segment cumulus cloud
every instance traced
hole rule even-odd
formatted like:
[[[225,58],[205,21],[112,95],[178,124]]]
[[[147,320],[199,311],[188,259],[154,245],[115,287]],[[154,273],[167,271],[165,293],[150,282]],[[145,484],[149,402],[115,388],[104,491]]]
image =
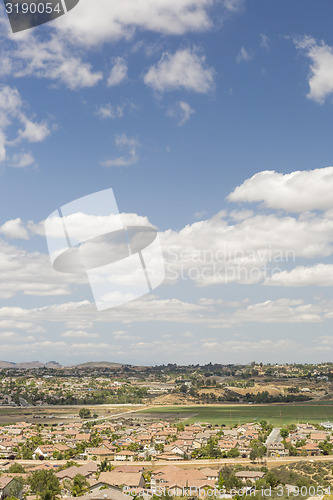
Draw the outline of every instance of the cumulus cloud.
[[[85,276],[78,275],[74,277],[72,275],[59,273],[53,270],[50,261],[49,256],[38,252],[28,252],[14,245],[12,245],[4,241],[0,241],[0,298],[7,299],[23,294],[27,296],[55,296],[71,295],[71,290],[70,285],[86,284],[87,280]],[[21,222],[20,218],[3,224],[0,229],[0,233],[4,234],[8,238],[27,239],[28,235]]]
[[[18,219],[11,220],[4,223],[0,228],[0,232],[8,238],[13,239],[25,239],[25,240],[29,239],[28,233],[22,222],[21,218],[16,218]]]
[[[20,130],[18,134],[20,139],[25,139],[29,142],[33,143],[34,142],[42,142],[46,137],[50,135],[50,131],[47,123],[43,122],[39,123],[29,120],[26,116],[22,115],[21,120],[24,125],[24,129]]]
[[[0,88],[0,162],[7,160],[7,148],[14,147],[22,143],[27,142],[31,143],[36,142],[41,142],[47,138],[50,134],[50,129],[47,121],[37,122],[30,119],[24,111],[25,106],[22,98],[17,89],[4,84]],[[21,168],[29,166],[34,163],[34,159],[30,152],[22,151],[14,153],[9,160],[8,164],[13,167],[17,168]],[[16,137],[8,137],[9,133],[8,131],[13,124],[19,129]],[[18,128],[23,125],[22,129]]]
[[[312,266],[298,266],[290,271],[283,271],[272,275],[265,280],[264,285],[271,286],[296,287],[305,286],[333,286],[333,265],[320,263]]]
[[[73,90],[94,86],[103,79],[103,74],[99,71],[94,71],[91,64],[84,62],[79,54],[74,47],[70,48],[67,41],[56,36],[52,36],[48,39],[44,40],[39,39],[35,33],[27,32],[23,37],[19,37],[13,41],[10,53],[12,60],[11,69],[11,73],[14,77],[19,78],[31,76],[53,80],[61,83]]]
[[[15,154],[10,158],[9,165],[10,166],[14,168],[25,168],[34,164],[35,163],[35,159],[34,158],[30,152],[21,152],[23,153],[19,153]]]
[[[167,116],[174,118],[177,120],[179,126],[181,126],[185,124],[191,117],[195,112],[187,102],[183,101],[179,101],[176,105],[170,108],[167,112]]]
[[[327,167],[318,169],[302,171],[297,171],[287,174],[278,173],[274,171],[263,171],[258,173],[246,180],[231,193],[227,198],[230,202],[261,202],[267,207],[275,209],[281,209],[292,212],[301,212],[313,210],[328,210],[333,208],[333,199],[332,195],[333,183],[333,167]]]
[[[314,38],[307,36],[293,40],[294,41],[296,48],[302,51],[311,60],[310,71],[308,77],[308,82],[310,89],[307,95],[307,97],[321,104],[323,104],[328,96],[332,94],[333,90],[333,48],[323,42],[317,42]]]
[[[109,87],[118,85],[127,79],[127,65],[124,58],[120,57],[117,57],[114,61],[114,63],[107,81],[108,88]]]
[[[182,49],[173,54],[165,52],[157,65],[151,67],[145,75],[144,80],[145,84],[150,87],[159,92],[172,91],[180,89],[204,94],[210,91],[214,88],[214,80],[215,70],[211,67],[207,66],[205,56],[201,54],[195,49]]]
[[[120,167],[129,166],[137,163],[139,159],[138,150],[141,146],[141,145],[137,138],[129,137],[124,133],[120,135],[116,135],[115,140],[115,144],[118,149],[126,151],[126,155],[124,155],[102,161],[101,160],[101,165],[105,167]]]
[[[204,31],[212,27],[212,21],[209,14],[209,8],[216,4],[216,0],[160,0],[153,2],[146,0],[124,0],[120,2],[111,2],[107,0],[99,0],[92,10],[90,0],[81,0],[75,11],[74,15],[70,14],[62,18],[61,22],[55,21],[56,29],[64,33],[65,37],[76,43],[92,46],[112,40],[118,40],[122,38],[128,39],[132,37],[136,30],[146,30],[169,35],[183,35],[187,32],[199,32]],[[239,0],[228,0],[226,3],[229,11],[238,11]]]
[[[75,330],[71,331],[68,331],[61,334],[60,336],[64,338],[72,338],[76,339],[91,338],[98,338],[101,336],[100,335],[96,333],[92,333],[79,330]]]

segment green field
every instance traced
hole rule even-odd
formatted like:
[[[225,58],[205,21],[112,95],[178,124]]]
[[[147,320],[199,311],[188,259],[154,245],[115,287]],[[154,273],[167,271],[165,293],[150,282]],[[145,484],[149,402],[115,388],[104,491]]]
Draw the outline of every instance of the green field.
[[[136,413],[142,417],[148,417],[160,419],[168,419],[172,418],[175,420],[186,419],[186,423],[193,423],[197,421],[206,422],[221,425],[239,424],[264,420],[276,426],[294,423],[318,423],[329,420],[333,422],[333,406],[329,404],[327,406],[310,404],[311,405],[304,404],[300,405],[236,405],[214,406],[175,406],[159,407]]]

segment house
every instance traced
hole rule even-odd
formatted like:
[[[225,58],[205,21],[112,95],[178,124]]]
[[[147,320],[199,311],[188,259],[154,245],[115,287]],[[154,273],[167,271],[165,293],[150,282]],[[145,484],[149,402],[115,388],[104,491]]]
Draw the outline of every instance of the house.
[[[61,482],[66,479],[72,480],[75,476],[79,474],[83,476],[88,479],[90,479],[94,478],[98,470],[97,464],[93,462],[89,462],[91,463],[84,464],[83,466],[73,466],[61,471],[57,472],[56,475]]]
[[[208,468],[199,469],[201,470],[199,471],[207,477],[207,479],[217,482],[219,478],[219,471],[215,469]]]
[[[166,466],[166,467],[159,469],[153,471],[151,475],[151,489],[153,493],[157,493],[162,490],[167,489],[173,495],[179,496],[183,495],[183,488],[191,488],[191,497],[195,490],[203,489],[207,487],[210,488],[215,488],[215,480],[211,480],[207,479],[207,475],[202,472],[202,471],[195,469],[184,470],[175,466]]]
[[[90,488],[91,492],[106,486],[126,486],[130,488],[145,488],[145,482],[143,474],[140,472],[118,472],[115,470],[110,472],[102,472],[99,477],[97,481],[92,483]]]
[[[248,480],[254,483],[259,479],[263,478],[265,474],[264,472],[256,471],[250,470],[252,471],[239,471],[235,473],[235,476],[242,480],[244,482],[248,481]]]
[[[121,465],[114,469],[115,472],[120,472],[137,473],[141,472],[140,473],[144,472],[145,468],[143,465]]]
[[[320,423],[320,427],[321,425],[324,429],[329,430],[333,430],[333,423],[332,423],[329,421],[325,422]]]
[[[115,452],[114,459],[116,461],[134,461],[134,457],[137,455],[135,453],[129,450],[123,450],[125,451],[120,451],[116,453]]]
[[[101,491],[95,490],[91,492],[80,497],[80,500],[128,500],[133,498],[130,492],[126,494],[122,492],[120,488],[114,487],[110,487]],[[67,500],[76,500],[78,497],[67,497]]]
[[[57,451],[53,445],[41,445],[37,447],[33,454],[33,458],[36,459],[37,459],[40,457],[48,458],[52,458],[54,452]]]
[[[85,452],[88,460],[92,460],[96,459],[102,461],[106,459],[107,460],[114,460],[115,458],[115,452],[116,448],[114,447],[110,448],[105,446],[99,446],[101,447],[93,448],[86,448]]]
[[[267,456],[271,457],[275,457],[288,456],[289,454],[288,450],[286,450],[284,445],[282,442],[278,443],[277,442],[273,442],[273,443],[268,444],[267,449]]]
[[[315,443],[318,443],[326,440],[331,435],[327,432],[317,431],[315,432],[311,432],[310,435],[310,440]]]
[[[320,449],[317,444],[311,442],[307,442],[305,445],[297,448],[297,454],[298,456],[302,455],[306,453],[307,456],[316,456],[320,455]]]

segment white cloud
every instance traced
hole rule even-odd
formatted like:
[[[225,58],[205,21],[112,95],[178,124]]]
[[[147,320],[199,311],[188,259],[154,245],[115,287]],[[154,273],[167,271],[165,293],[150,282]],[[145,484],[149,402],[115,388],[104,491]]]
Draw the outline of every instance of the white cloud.
[[[254,57],[243,47],[241,47],[241,48],[236,58],[236,59],[238,63],[245,62],[249,62]]]
[[[270,40],[268,36],[264,34],[260,34],[260,40],[261,38],[260,47],[268,51],[270,50],[271,41]]]
[[[10,160],[8,165],[14,168],[25,168],[35,163],[35,160],[31,153],[27,152],[21,152],[23,153],[18,153],[13,155]]]
[[[0,128],[0,162],[3,162],[6,158],[6,137],[3,131]]]
[[[323,104],[328,96],[333,93],[333,48],[323,42],[318,43],[314,38],[307,36],[294,40],[296,48],[304,52],[309,59],[311,60],[310,71],[308,79],[310,90],[307,95],[307,97],[321,104]]]
[[[290,271],[285,271],[274,274],[265,280],[264,285],[271,286],[296,287],[303,286],[333,286],[333,265],[320,263],[313,266],[298,266]]]
[[[277,209],[281,209],[292,212],[302,212],[312,210],[327,210],[333,208],[333,199],[332,195],[333,185],[333,167],[325,167],[325,168],[303,171],[297,171],[287,174],[283,174],[272,171],[263,171],[258,173],[246,180],[231,193],[227,198],[230,202],[261,202],[267,207]]]
[[[50,131],[47,123],[43,122],[39,123],[33,122],[26,117],[27,116],[22,115],[21,120],[25,128],[18,133],[20,139],[25,139],[29,142],[33,143],[34,142],[41,142],[50,135]]]
[[[198,93],[206,93],[210,91],[214,88],[214,80],[215,70],[211,67],[207,67],[205,56],[200,54],[196,49],[182,49],[173,54],[165,52],[157,65],[151,67],[145,75],[144,80],[145,84],[160,92],[171,91],[181,89]]]
[[[244,4],[244,0],[224,0],[224,5],[226,9],[232,12],[237,12],[242,8]]]
[[[100,106],[96,114],[100,117],[104,119],[110,118],[111,119],[122,118],[124,115],[124,107],[120,105],[114,106],[110,104],[106,104],[101,106]]]
[[[138,162],[139,158],[138,154],[138,150],[141,146],[141,145],[137,138],[131,138],[124,134],[116,135],[115,140],[116,147],[121,150],[126,150],[126,156],[119,156],[115,158],[102,161],[100,165],[107,167],[120,167],[129,166],[134,164]]]
[[[60,82],[73,90],[94,86],[103,79],[103,73],[93,70],[91,64],[84,62],[74,47],[70,48],[64,40],[56,36],[52,36],[47,40],[41,41],[33,32],[28,32],[21,38],[14,39],[10,53],[12,60],[12,75],[17,78],[32,76],[39,78],[44,78]]]
[[[0,86],[0,162],[7,160],[7,148],[14,147],[23,142],[42,142],[50,133],[48,125],[45,121],[39,123],[31,120],[24,111],[24,103],[18,90],[6,85]],[[26,167],[34,163],[34,159],[30,152],[21,151],[18,153],[14,153],[8,163],[11,167],[20,168]],[[23,125],[24,129],[19,129],[16,137],[10,138],[7,136],[9,128],[14,125],[18,128]]]
[[[126,62],[125,62],[124,58],[120,57],[118,57],[114,60],[114,64],[111,71],[109,76],[107,82],[108,87],[118,85],[127,79],[127,71],[128,71]]]
[[[4,234],[7,238],[14,239],[25,239],[25,240],[29,239],[28,233],[27,232],[20,218],[16,218],[18,219],[11,220],[4,223],[0,228],[0,233]]]
[[[99,338],[100,336],[99,334],[95,333],[89,333],[84,331],[76,330],[74,331],[68,331],[61,334],[60,336],[64,338],[74,338],[78,339],[85,338]]]
[[[93,10],[89,0],[81,0],[73,12],[54,22],[58,31],[63,32],[63,36],[75,43],[92,46],[112,40],[117,40],[123,38],[129,39],[133,36],[136,30],[146,30],[169,35],[182,35],[188,32],[197,32],[205,31],[213,26],[208,12],[209,8],[217,3],[215,0],[160,0],[152,2],[148,0],[124,0],[120,2],[110,2],[110,0],[100,0],[94,4]],[[228,0],[226,3],[229,10],[237,11],[238,0]]]
[[[17,246],[11,245],[4,241],[1,241],[0,248],[0,298],[5,299],[11,298],[21,294],[28,296],[55,296],[70,295],[70,284],[84,284],[88,282],[85,276],[73,276],[69,274],[58,273],[52,269],[49,256],[35,251],[30,253],[23,250]],[[27,234],[20,220],[20,219],[7,222],[1,226],[0,232],[10,238],[14,238],[27,239]]]
[[[179,101],[178,103],[167,111],[167,116],[174,118],[178,121],[178,125],[181,126],[185,124],[191,117],[195,112],[187,102],[183,101]]]

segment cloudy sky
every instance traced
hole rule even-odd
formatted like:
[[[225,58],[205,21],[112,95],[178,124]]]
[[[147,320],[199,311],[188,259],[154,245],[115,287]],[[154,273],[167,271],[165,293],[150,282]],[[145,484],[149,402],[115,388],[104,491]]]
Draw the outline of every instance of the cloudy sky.
[[[0,15],[0,360],[54,360],[67,364],[96,359],[140,364],[222,362],[317,362],[332,359],[333,344],[333,166],[332,127],[333,65],[332,2],[297,0],[282,5],[278,0],[122,0],[81,0],[78,6],[62,18],[32,30],[13,35],[2,5]],[[110,310],[98,312],[86,276],[60,273],[52,268],[43,223],[52,212],[76,199],[112,187],[124,221],[157,227],[165,261],[166,279],[153,293]]]

